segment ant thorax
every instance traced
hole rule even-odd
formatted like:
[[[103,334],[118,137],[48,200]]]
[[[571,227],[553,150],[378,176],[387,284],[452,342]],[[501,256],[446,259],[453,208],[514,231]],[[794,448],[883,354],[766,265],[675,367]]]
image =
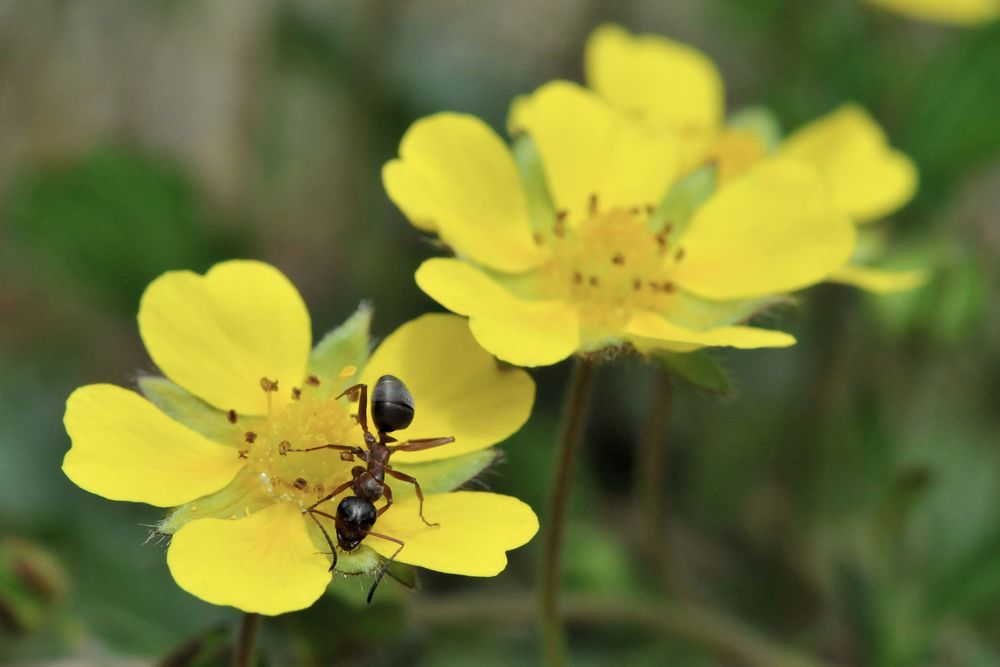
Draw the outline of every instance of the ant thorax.
[[[291,449],[303,449],[333,443],[364,447],[364,433],[344,402],[333,398],[315,398],[303,391],[297,400],[292,400],[271,415],[257,432],[248,435],[244,451],[250,467],[267,492],[280,501],[295,500],[304,510],[345,480],[350,479],[353,463],[344,459],[338,451],[322,450],[299,456],[284,455]]]

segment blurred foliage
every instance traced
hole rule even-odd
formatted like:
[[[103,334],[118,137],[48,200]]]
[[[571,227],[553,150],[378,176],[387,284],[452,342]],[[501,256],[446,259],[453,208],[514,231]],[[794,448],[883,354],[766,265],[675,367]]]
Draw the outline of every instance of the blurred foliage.
[[[915,24],[851,0],[713,0],[706,2],[387,2],[69,3],[9,2],[0,9],[0,447],[0,611],[19,633],[0,632],[0,664],[74,656],[92,665],[188,656],[183,664],[224,664],[238,615],[187,596],[168,577],[162,543],[142,544],[162,514],[154,508],[106,502],[71,486],[58,469],[68,443],[60,423],[65,398],[75,385],[102,380],[125,384],[152,368],[139,343],[133,319],[141,289],[165,269],[203,270],[215,260],[245,255],[273,261],[300,286],[315,315],[316,338],[370,297],[376,306],[370,328],[376,337],[434,306],[412,283],[413,268],[434,251],[387,203],[378,175],[409,122],[444,108],[477,113],[502,130],[508,100],[555,76],[580,80],[582,40],[602,19],[692,42],[717,60],[726,77],[729,112],[765,107],[739,116],[756,127],[793,129],[849,99],[862,103],[884,125],[892,143],[915,158],[922,174],[918,198],[877,231],[892,242],[894,264],[931,268],[929,283],[911,293],[879,298],[832,285],[813,290],[793,306],[762,316],[794,333],[800,342],[791,349],[675,357],[664,364],[687,384],[677,383],[665,467],[672,567],[685,595],[716,606],[767,636],[834,664],[897,667],[913,665],[1000,666],[1000,292],[1000,123],[1000,23],[964,30]],[[421,618],[421,602],[460,594],[502,600],[530,594],[538,544],[511,553],[509,569],[498,579],[473,581],[421,572],[419,593],[387,579],[371,608],[357,605],[369,582],[342,578],[314,609],[263,623],[262,665],[530,664],[538,655],[532,615],[453,624]],[[565,572],[569,594],[660,598],[664,587],[642,554],[635,501],[636,443],[658,369],[625,357],[603,365],[573,499]],[[565,366],[535,370],[539,400],[531,420],[475,483],[520,496],[544,515]],[[622,626],[579,624],[570,634],[574,665],[720,665],[734,662],[691,640]],[[16,564],[28,549],[30,570],[58,586],[37,588]],[[530,144],[520,143],[519,158],[531,160]]]

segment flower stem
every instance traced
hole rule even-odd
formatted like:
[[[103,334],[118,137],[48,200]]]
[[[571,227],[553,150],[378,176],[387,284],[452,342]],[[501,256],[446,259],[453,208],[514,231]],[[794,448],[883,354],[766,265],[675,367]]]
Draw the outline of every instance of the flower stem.
[[[637,460],[638,466],[635,475],[642,547],[646,557],[660,580],[667,589],[676,592],[682,587],[678,583],[672,560],[672,552],[668,527],[668,500],[666,491],[665,468],[669,438],[667,433],[672,409],[673,387],[672,376],[665,370],[657,369],[647,409],[647,414],[639,444]]]
[[[231,667],[250,667],[253,661],[254,648],[257,634],[260,624],[260,615],[253,613],[246,613],[242,616],[236,644],[232,656]]]
[[[563,411],[557,458],[544,533],[544,548],[541,566],[540,614],[542,639],[545,662],[549,667],[561,667],[566,664],[566,647],[559,607],[559,591],[561,580],[561,558],[566,517],[570,492],[570,486],[584,429],[586,408],[594,382],[595,369],[593,363],[577,356],[574,362]]]
[[[563,604],[568,623],[586,625],[591,633],[605,628],[624,628],[645,631],[660,639],[669,637],[688,642],[723,656],[732,663],[752,667],[828,667],[824,661],[775,642],[726,614],[703,605],[685,602],[659,602],[648,599],[588,595],[567,597]],[[418,624],[459,626],[463,624],[487,624],[498,627],[514,627],[530,621],[531,596],[516,594],[487,597],[476,594],[465,594],[440,597],[422,597],[411,606],[412,620]]]

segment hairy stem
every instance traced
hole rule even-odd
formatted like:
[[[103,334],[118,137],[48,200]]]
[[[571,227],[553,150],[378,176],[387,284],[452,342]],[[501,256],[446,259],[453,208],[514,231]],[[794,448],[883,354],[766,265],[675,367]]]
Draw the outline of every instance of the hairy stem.
[[[544,541],[540,580],[540,624],[545,663],[550,667],[561,667],[566,664],[566,650],[562,619],[560,614],[559,591],[561,580],[561,559],[566,515],[575,465],[584,429],[586,408],[593,385],[595,370],[593,363],[576,357],[565,400],[560,436],[557,445],[557,459],[548,507],[547,519],[544,525]]]

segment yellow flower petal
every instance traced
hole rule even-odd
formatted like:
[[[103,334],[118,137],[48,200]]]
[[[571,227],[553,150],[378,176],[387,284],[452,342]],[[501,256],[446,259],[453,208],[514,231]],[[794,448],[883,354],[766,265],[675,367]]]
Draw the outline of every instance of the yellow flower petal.
[[[153,360],[166,376],[195,395],[222,410],[235,409],[239,414],[258,415],[267,414],[268,404],[260,383],[262,377],[279,381],[279,391],[271,396],[276,408],[289,399],[291,389],[301,383],[304,377],[311,344],[311,326],[308,312],[297,290],[279,270],[261,262],[241,260],[218,263],[203,276],[187,271],[168,272],[153,281],[143,294],[138,317],[141,336]]]
[[[927,279],[928,273],[924,270],[893,271],[857,265],[849,264],[839,269],[829,277],[829,281],[850,285],[881,294],[887,294],[909,290],[921,286]]]
[[[520,300],[482,272],[459,260],[436,258],[424,262],[416,272],[416,282],[421,289],[451,311],[469,317],[469,328],[480,345],[500,359],[519,366],[536,366],[553,364],[573,354],[580,345],[579,325],[575,311],[569,304],[558,301],[527,302]]]
[[[415,498],[400,503],[381,516],[373,530],[404,541],[405,545],[397,557],[398,561],[442,572],[470,576],[495,576],[505,568],[507,563],[506,552],[525,544],[537,533],[539,526],[537,517],[530,507],[516,498],[491,493],[465,491],[426,496],[424,513],[429,521],[440,523],[438,527],[428,527],[419,519],[417,502]],[[397,544],[369,535],[364,543],[387,558],[398,548]]]
[[[758,137],[750,131],[737,129],[728,129],[717,137],[714,143],[709,146],[705,154],[706,161],[714,162],[716,166],[717,182],[720,187],[731,181],[744,173],[764,159],[766,153],[764,145]]]
[[[383,374],[395,375],[405,383],[413,395],[415,404],[415,418],[406,430],[393,434],[400,440],[454,436],[454,443],[417,452],[400,452],[394,455],[393,462],[412,463],[452,457],[488,447],[506,438],[518,430],[529,417],[534,398],[534,382],[522,369],[499,367],[494,358],[477,344],[463,318],[444,314],[429,314],[408,322],[395,331],[376,349],[362,374],[362,381],[370,386]]]
[[[162,507],[174,506],[216,491],[230,482],[243,465],[234,448],[217,444],[168,417],[151,403],[134,392],[107,383],[79,388],[67,400],[64,423],[73,445],[63,460],[63,470],[70,479],[83,489],[113,500],[136,501]]]
[[[889,147],[884,132],[863,109],[853,104],[848,104],[796,131],[781,146],[781,154],[813,163],[830,183],[835,204],[859,222],[865,222],[880,218],[898,209],[912,198],[917,186],[917,172],[914,164],[907,156]]]
[[[674,269],[674,281],[694,294],[711,299],[735,299],[787,292],[822,280],[847,261],[853,251],[855,240],[855,226],[831,205],[825,183],[808,164],[785,159],[767,160],[719,191],[697,211],[680,241],[685,253],[684,258]]]
[[[639,116],[644,122],[678,132],[685,166],[691,167],[699,163],[705,150],[721,127],[724,112],[723,83],[717,68],[707,56],[690,46],[655,35],[633,36],[617,25],[603,25],[595,30],[588,39],[585,52],[585,68],[587,84],[617,108]]]
[[[230,606],[249,612],[276,615],[308,607],[322,595],[330,581],[329,560],[311,540],[304,517],[295,503],[280,503],[237,520],[206,518],[187,523],[172,538],[167,556],[168,567],[177,584],[187,592],[209,603]]]
[[[508,148],[492,129],[475,117],[451,113],[441,113],[416,121],[405,134],[400,146],[400,158],[389,162],[383,169],[383,182],[390,197],[416,227],[435,232],[459,254],[495,269],[514,272],[528,270],[542,262],[543,254],[533,239],[525,196],[515,162]]]
[[[678,148],[671,134],[652,132],[623,115],[614,112],[608,104],[592,92],[569,82],[557,81],[542,86],[529,97],[519,100],[512,110],[512,126],[530,134],[541,156],[550,190],[557,208],[569,211],[568,224],[573,225],[586,215],[592,195],[596,194],[601,208],[643,206],[660,202],[678,172]]]
[[[1000,0],[868,0],[870,3],[923,21],[961,25],[971,25],[989,22],[1000,16]]]
[[[796,342],[794,337],[783,332],[744,326],[726,326],[709,329],[705,331],[695,331],[678,326],[653,313],[641,312],[634,315],[626,326],[626,332],[641,351],[658,348],[676,351],[691,351],[700,347],[719,346],[750,349],[791,346]]]

